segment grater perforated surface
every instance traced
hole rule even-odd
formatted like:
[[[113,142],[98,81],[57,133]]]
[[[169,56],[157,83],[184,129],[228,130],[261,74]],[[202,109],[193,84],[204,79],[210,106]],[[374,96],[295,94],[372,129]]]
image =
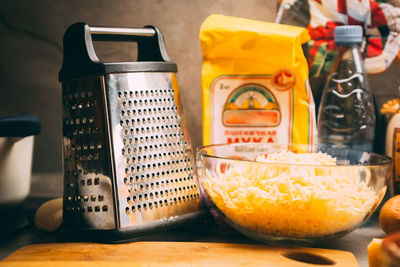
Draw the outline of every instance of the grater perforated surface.
[[[175,74],[171,73],[131,73],[127,74],[111,74],[106,76],[106,85],[108,96],[112,129],[112,138],[114,159],[116,164],[117,191],[119,204],[120,224],[121,228],[174,218],[180,215],[198,211],[200,200],[200,191],[193,169],[194,163],[191,147],[184,123]]]
[[[64,220],[67,227],[83,230],[130,229],[134,231],[144,231],[167,224],[172,224],[185,216],[197,213],[200,207],[200,189],[195,175],[193,153],[185,126],[175,74],[171,73],[123,73],[108,75],[104,77],[93,77],[63,82],[64,152]]]
[[[112,174],[110,166],[110,155],[106,140],[108,139],[106,128],[106,120],[104,110],[104,100],[101,88],[103,79],[98,77],[63,82],[63,125],[64,147],[64,223],[69,227],[85,229],[115,229],[115,220],[112,181]]]

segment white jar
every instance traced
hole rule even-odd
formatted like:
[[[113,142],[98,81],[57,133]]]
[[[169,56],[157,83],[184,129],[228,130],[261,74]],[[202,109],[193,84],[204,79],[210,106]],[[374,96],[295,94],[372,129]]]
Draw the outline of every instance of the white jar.
[[[23,201],[28,195],[31,183],[31,175],[32,159],[34,136],[22,137],[24,138],[16,137],[0,137],[0,205],[3,207],[8,207],[13,206]]]
[[[14,116],[1,116],[0,119],[0,210],[7,210],[22,202],[28,196],[31,183],[31,175],[34,135],[40,134],[41,126],[39,118],[33,114],[25,113]]]

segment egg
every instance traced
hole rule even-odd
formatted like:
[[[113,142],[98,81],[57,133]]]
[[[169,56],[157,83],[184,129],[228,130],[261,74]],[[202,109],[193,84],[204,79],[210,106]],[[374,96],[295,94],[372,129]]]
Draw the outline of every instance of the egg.
[[[389,199],[383,206],[380,212],[379,219],[380,225],[383,231],[387,234],[400,231],[400,194]]]

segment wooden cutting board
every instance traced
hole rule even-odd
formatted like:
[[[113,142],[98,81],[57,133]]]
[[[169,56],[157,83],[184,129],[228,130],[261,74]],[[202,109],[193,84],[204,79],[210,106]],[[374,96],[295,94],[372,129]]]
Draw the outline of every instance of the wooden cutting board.
[[[349,267],[359,266],[353,254],[344,251],[312,248],[290,247],[276,247],[264,245],[221,243],[177,242],[135,242],[124,244],[71,243],[37,244],[24,247],[15,252],[0,262],[0,267],[6,266],[15,267],[39,267],[54,266],[58,267],[71,266],[103,267],[114,266],[119,267],[134,266],[244,266],[300,267],[337,266]]]

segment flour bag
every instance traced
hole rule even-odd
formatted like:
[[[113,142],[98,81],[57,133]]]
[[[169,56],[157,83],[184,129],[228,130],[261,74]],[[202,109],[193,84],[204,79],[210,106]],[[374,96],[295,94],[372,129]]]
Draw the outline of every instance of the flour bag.
[[[203,57],[202,76],[203,130],[203,144],[232,143],[254,142],[288,144],[313,144],[316,140],[316,129],[315,106],[308,80],[308,66],[301,45],[310,39],[306,28],[298,27],[214,14],[208,17],[203,23],[200,30],[200,38]]]

